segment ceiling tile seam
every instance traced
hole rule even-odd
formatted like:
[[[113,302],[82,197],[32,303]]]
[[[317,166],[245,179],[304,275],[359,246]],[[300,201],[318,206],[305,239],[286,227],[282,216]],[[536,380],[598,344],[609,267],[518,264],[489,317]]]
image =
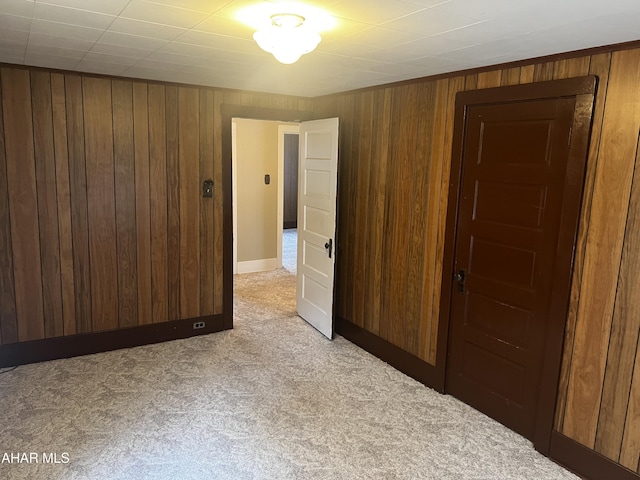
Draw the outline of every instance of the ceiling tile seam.
[[[182,33],[172,41],[176,41],[180,36],[184,35],[189,32],[202,33],[212,33],[210,31],[195,30],[198,26],[209,20],[216,15],[216,13],[222,10],[232,4],[234,0],[231,0],[223,5],[219,8],[212,12],[199,22],[192,26],[187,31]],[[241,38],[239,37],[235,37],[228,35],[226,35],[215,33],[212,34],[220,35],[232,38]]]
[[[47,6],[63,9],[75,10],[90,13],[106,16],[113,16],[118,17],[122,12],[129,4],[133,0],[129,0],[125,6],[121,9],[119,13],[115,14],[111,13],[104,13],[99,11],[93,10],[89,10],[75,6],[64,5],[57,3],[51,3],[46,0],[42,1],[40,0],[36,2],[41,5],[49,5]]]
[[[387,24],[400,20],[425,11],[430,10],[438,6],[449,2],[445,2],[435,5],[431,6],[397,18],[392,20],[387,21],[377,26],[379,26],[391,29],[392,30],[398,30],[391,27],[386,27]],[[466,26],[456,28],[442,32],[438,33],[444,33],[456,30],[460,28],[464,28],[468,26],[475,25],[489,20],[487,19],[484,20],[472,17],[465,17],[469,20],[477,21],[477,22],[465,25]],[[432,35],[428,35],[425,37],[434,36],[438,34],[434,34]]]
[[[51,54],[53,55],[71,58],[77,58],[81,59],[84,55],[80,55],[81,53],[84,54],[88,53],[86,50],[71,48],[58,47],[54,45],[32,42],[27,46],[40,47],[47,47],[58,51],[62,51],[77,52],[78,56],[76,57],[65,55],[57,55],[54,53]]]
[[[163,3],[159,3],[152,0],[139,0],[147,4],[155,5],[160,6],[173,8],[187,12],[191,12],[199,14],[204,14],[208,17],[214,13],[212,12],[207,12],[200,10],[196,10],[189,8],[185,8],[176,5]],[[138,20],[130,17],[121,17],[124,18],[128,18],[134,20]],[[129,0],[128,6],[133,0]],[[119,15],[123,14],[121,12]],[[215,10],[218,11],[219,9]]]
[[[484,20],[480,20],[476,22],[468,24],[437,33],[426,38],[434,37],[448,33],[454,32],[460,30],[488,22],[490,20],[486,19]]]
[[[423,38],[427,40],[431,38],[436,38],[444,34],[453,32],[467,28],[471,26],[476,25],[487,22],[489,20],[483,20],[472,24],[437,33]],[[481,43],[474,43],[451,49],[436,55],[442,55],[473,47],[482,45],[487,42]],[[391,62],[395,63],[407,65],[411,65],[411,61],[415,59],[426,57],[435,57],[435,54],[429,54],[421,55],[417,54],[414,58],[400,62]],[[410,40],[399,44],[394,48],[398,48],[403,46],[414,42],[414,40]],[[380,48],[380,50],[391,52],[394,50],[392,49],[384,48]],[[499,39],[506,39],[511,38],[507,36],[506,37],[502,37]]]
[[[383,25],[380,23],[372,23],[364,20],[351,18],[343,16],[337,15],[332,15],[332,17],[337,19],[344,20],[350,22],[355,22],[360,24],[367,25],[369,28],[364,29],[363,31],[367,31],[371,28],[373,28]],[[347,38],[356,35],[362,32],[353,32],[339,38]],[[402,18],[403,17],[397,17],[389,21],[396,20]]]
[[[431,9],[439,5],[441,5],[448,2],[445,2],[447,1],[441,3],[420,9],[415,11],[395,18],[381,23],[376,26],[383,26],[389,23],[400,20]],[[396,29],[391,29],[394,30]]]
[[[129,0],[126,5],[123,6],[118,15],[114,15],[114,17],[110,24],[103,30],[101,35],[98,38],[86,52],[84,56],[80,61],[84,60],[87,54],[91,52],[96,53],[102,53],[100,52],[94,52],[94,48],[107,33],[121,33],[125,35],[137,36],[135,35],[123,32],[117,32],[111,29],[115,21],[120,18],[154,25],[174,27],[174,26],[156,22],[152,22],[145,20],[140,20],[135,18],[123,17],[121,16],[123,11],[130,5],[132,0]],[[144,37],[146,38],[152,38],[153,40],[164,41],[164,43],[154,50],[149,50],[149,54],[147,56],[139,58],[137,62],[131,65],[132,66],[136,65],[142,61],[149,59],[150,56],[166,47],[170,43],[175,41],[187,32],[192,30],[194,26],[200,24],[198,23],[182,32],[181,32],[171,39],[167,40],[151,37]],[[196,10],[185,9],[177,6],[182,10],[187,10],[200,13],[204,13]],[[73,8],[74,10],[91,11],[70,7],[63,7],[66,8]],[[212,13],[207,15],[203,21],[211,17]],[[146,2],[150,4],[155,2]],[[54,22],[58,24],[63,22]],[[128,57],[132,59],[136,57]]]
[[[136,66],[144,60],[154,60],[150,58],[153,54],[158,53],[169,44],[174,42],[181,43],[188,45],[199,45],[186,42],[178,42],[179,38],[190,32],[203,33],[209,33],[195,30],[197,26],[205,22],[215,15],[215,14],[233,3],[233,0],[230,0],[219,8],[209,14],[199,22],[182,32],[172,39],[167,41],[155,50],[151,51],[151,53],[137,62],[129,66],[127,70],[132,67]],[[219,35],[231,38],[239,38],[232,36],[213,33]],[[224,51],[230,51],[232,50],[218,49]],[[147,2],[151,4],[156,2]],[[193,58],[201,58],[199,57],[190,57]],[[150,24],[154,22],[146,22]],[[130,4],[132,0],[129,1]]]
[[[404,64],[401,62],[392,62],[381,60],[377,60],[376,58],[356,56],[354,55],[344,55],[333,53],[328,52],[324,52],[324,54],[330,56],[339,57],[344,59],[365,60],[363,61],[374,62],[385,66],[402,65]],[[384,50],[393,51],[387,49],[380,48],[379,50]],[[415,57],[418,58],[423,58],[421,57]],[[360,70],[358,71],[364,71]],[[364,70],[365,71],[369,70]]]
[[[91,10],[87,10],[80,8],[67,6],[56,4],[52,4],[45,1],[39,3],[46,5],[57,7],[65,9],[73,10],[90,13],[99,13],[100,15],[109,16],[113,17],[113,18],[107,27],[103,29],[102,33],[99,36],[85,52],[82,58],[80,58],[73,69],[75,71],[78,67],[79,63],[83,61],[88,53],[92,51],[94,46],[96,45],[113,24],[119,17],[124,10],[131,2],[131,0],[129,0],[122,8],[118,14],[116,15],[105,14]],[[63,22],[57,22],[50,20],[44,20],[49,22],[56,23],[66,25],[74,25],[72,24],[67,24]],[[31,29],[30,28],[28,43],[29,45],[30,41]],[[32,22],[33,20],[33,10],[32,12]],[[92,27],[83,27],[86,28],[94,28]],[[34,9],[35,7],[35,1],[34,3]],[[94,30],[100,30],[99,28]]]
[[[154,50],[148,50],[149,53],[146,56],[138,58],[136,62],[126,67],[124,71],[125,72],[134,67],[139,65],[142,61],[147,60],[154,61],[150,57],[155,54],[159,52],[170,43],[174,42],[183,35],[193,29],[193,25],[190,29],[184,29],[185,31],[178,33],[176,36],[169,40],[164,40],[164,43],[158,47]],[[120,15],[125,8],[130,4],[132,0],[130,0],[120,13],[116,18],[126,18],[129,20],[142,22],[150,24],[157,25],[166,26],[166,24],[161,24],[156,22],[152,22],[129,18],[127,17],[120,17]],[[100,37],[94,43],[87,53],[93,50],[94,47],[107,32],[118,33],[135,36],[131,34],[120,32],[110,31],[111,25],[105,29]],[[210,17],[215,13],[208,14],[202,21],[204,21]],[[163,41],[163,39],[156,39],[152,37],[148,37],[140,36],[146,38],[153,38],[154,40]],[[155,3],[153,2],[147,2],[150,3]],[[93,52],[96,53],[101,53],[99,52]],[[136,58],[134,57],[128,57],[131,58]]]
[[[23,61],[22,59],[23,64],[26,64],[27,54],[29,44],[31,35],[33,19],[34,12],[35,6],[35,1],[33,1],[31,7],[31,13],[29,25],[29,29],[27,37],[27,41],[24,50],[23,57]]]

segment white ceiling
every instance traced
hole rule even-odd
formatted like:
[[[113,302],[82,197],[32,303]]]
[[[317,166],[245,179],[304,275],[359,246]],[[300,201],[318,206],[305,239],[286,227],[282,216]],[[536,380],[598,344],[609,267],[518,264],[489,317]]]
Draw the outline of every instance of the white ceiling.
[[[252,39],[253,31],[233,18],[237,11],[259,0],[0,0],[0,62],[239,89],[307,96],[315,96],[430,75],[586,48],[640,39],[640,0],[311,0],[302,2],[325,9],[337,19],[337,27],[325,33],[318,48],[293,65],[282,65],[258,47]]]

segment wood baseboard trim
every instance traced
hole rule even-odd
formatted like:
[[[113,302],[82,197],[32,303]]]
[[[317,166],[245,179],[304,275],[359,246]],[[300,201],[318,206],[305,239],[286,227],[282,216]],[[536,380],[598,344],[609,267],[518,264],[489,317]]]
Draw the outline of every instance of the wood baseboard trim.
[[[270,271],[275,270],[278,266],[277,258],[270,258],[266,259],[255,260],[249,261],[237,262],[237,273],[242,274],[259,272]]]
[[[336,324],[336,332],[348,340],[392,366],[398,370],[440,393],[444,393],[444,385],[439,380],[440,376],[435,367],[404,350],[381,338],[371,333],[343,318],[337,317]]]
[[[95,333],[81,334],[4,345],[0,345],[0,368],[97,353],[125,348],[133,347],[217,332],[225,330],[224,326],[223,315],[214,315],[145,325]],[[204,328],[194,329],[194,322],[204,322]]]
[[[590,480],[607,480],[611,479],[622,480],[640,480],[640,475],[580,444],[560,433],[556,431],[552,431],[549,456],[552,459],[583,478]]]

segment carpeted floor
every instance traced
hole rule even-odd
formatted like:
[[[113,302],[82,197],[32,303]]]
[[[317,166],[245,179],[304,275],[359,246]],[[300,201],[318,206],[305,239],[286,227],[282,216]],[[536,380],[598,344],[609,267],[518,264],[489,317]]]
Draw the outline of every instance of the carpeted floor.
[[[284,268],[295,275],[297,271],[297,229],[287,229],[283,231],[283,243],[282,241],[283,251],[282,255],[283,261],[283,268]]]
[[[167,343],[21,367],[0,376],[0,452],[26,452],[68,454],[68,464],[0,464],[0,479],[132,479],[202,480],[216,479],[418,479],[555,480],[578,478],[534,451],[528,441],[455,399],[435,393],[340,337],[331,343],[295,315],[295,277],[286,268],[272,272],[237,276],[235,280],[235,330]]]

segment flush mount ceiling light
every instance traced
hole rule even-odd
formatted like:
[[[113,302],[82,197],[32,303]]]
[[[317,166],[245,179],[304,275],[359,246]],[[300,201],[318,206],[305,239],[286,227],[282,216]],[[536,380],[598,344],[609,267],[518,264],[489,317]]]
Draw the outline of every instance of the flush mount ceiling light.
[[[270,16],[272,24],[267,28],[259,30],[254,33],[253,37],[257,44],[264,50],[274,55],[277,60],[284,64],[291,64],[296,62],[303,54],[307,54],[315,49],[321,40],[320,35],[316,32],[305,26],[305,18],[296,14],[283,13]]]
[[[273,2],[250,7],[239,12],[238,19],[258,30],[253,35],[254,40],[263,50],[272,54],[280,62],[284,64],[291,64],[296,62],[301,56],[314,50],[322,39],[319,32],[333,27],[333,19],[321,10],[300,4]]]

